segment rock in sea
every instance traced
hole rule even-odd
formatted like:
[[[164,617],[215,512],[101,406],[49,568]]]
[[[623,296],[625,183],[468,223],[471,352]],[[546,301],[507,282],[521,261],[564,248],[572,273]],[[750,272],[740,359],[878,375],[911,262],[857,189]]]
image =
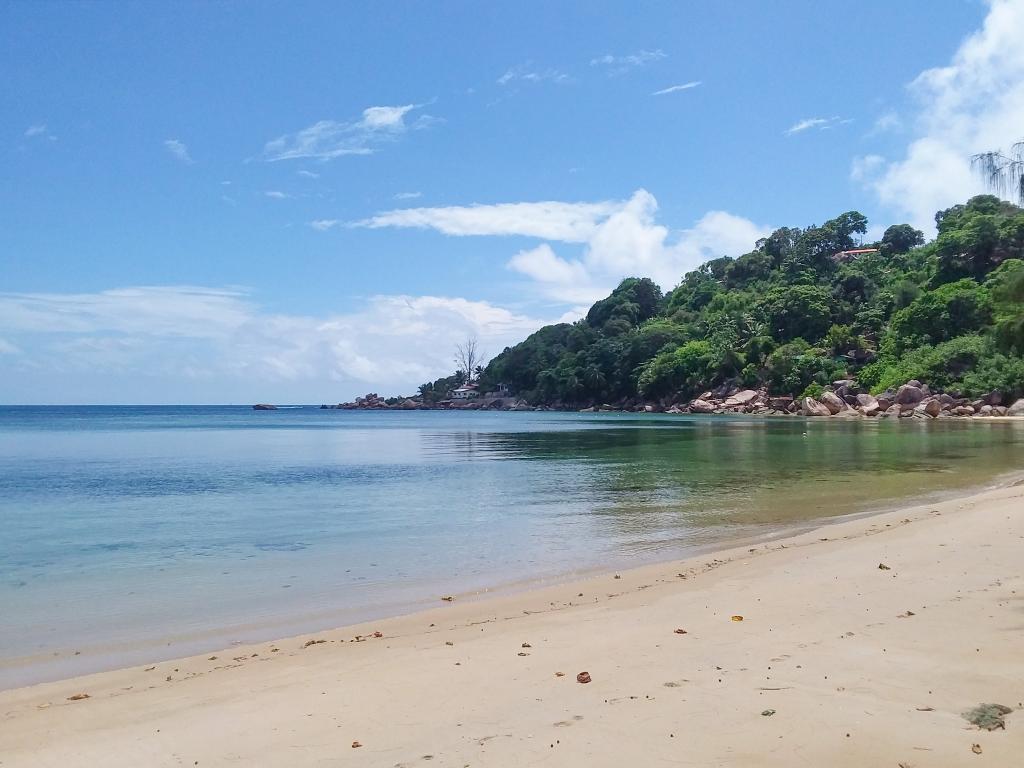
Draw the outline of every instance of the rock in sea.
[[[252,406],[253,410],[276,410],[277,406],[272,404],[260,403],[261,404],[256,404]]]

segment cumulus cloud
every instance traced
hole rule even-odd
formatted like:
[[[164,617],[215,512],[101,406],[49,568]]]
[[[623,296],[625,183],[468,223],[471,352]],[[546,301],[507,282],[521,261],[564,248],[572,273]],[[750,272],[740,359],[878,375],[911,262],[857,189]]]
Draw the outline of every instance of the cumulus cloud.
[[[971,154],[1001,149],[1005,151],[1015,142],[1024,138],[1024,48],[1019,42],[1024,34],[1024,0],[992,0],[982,26],[962,43],[948,65],[925,70],[908,86],[919,108],[913,130],[914,137],[902,158],[891,160],[869,183],[881,201],[908,218],[913,225],[927,232],[934,232],[934,213],[984,190],[980,181],[970,170]]]
[[[656,96],[669,94],[692,89],[701,85],[703,81],[691,81],[684,83],[670,86],[654,92],[650,95]]]
[[[411,393],[419,383],[450,373],[453,345],[470,334],[478,338],[483,348],[494,353],[518,341],[553,318],[539,319],[488,302],[437,296],[382,295],[372,297],[350,312],[314,316],[265,312],[246,291],[198,287],[149,286],[80,294],[0,294],[0,324],[15,340],[26,339],[18,364],[55,382],[61,375],[104,376],[108,384],[123,388],[142,377],[156,377],[168,388],[164,400],[179,401],[173,391],[244,392],[291,392],[300,400],[349,398],[369,390]],[[11,391],[14,381],[0,382],[0,398],[31,401],[32,393]],[[144,400],[154,395],[149,390],[126,394],[120,389],[106,400]],[[0,353],[17,354],[15,343],[3,340]]]
[[[177,139],[166,139],[163,143],[166,150],[179,160],[187,164],[193,164],[194,162],[185,143]]]
[[[421,113],[416,120],[407,120],[408,115],[424,105],[407,104],[398,106],[375,106],[365,109],[359,119],[346,122],[323,120],[295,133],[281,136],[266,143],[262,155],[263,159],[270,162],[298,159],[315,159],[324,161],[348,155],[366,155],[374,153],[378,145],[396,140],[409,131],[425,128],[436,122],[435,118]]]
[[[369,227],[410,227],[434,230],[452,236],[522,236],[583,246],[580,256],[570,259],[558,256],[548,242],[515,254],[506,266],[534,281],[541,293],[555,300],[575,304],[592,301],[606,294],[621,278],[632,275],[653,277],[664,288],[672,288],[685,273],[707,259],[723,255],[738,255],[751,249],[756,240],[771,231],[746,219],[719,210],[706,213],[690,228],[674,233],[654,220],[658,206],[655,197],[641,188],[627,201],[605,201],[594,203],[547,202],[404,209],[385,212],[353,225]]]

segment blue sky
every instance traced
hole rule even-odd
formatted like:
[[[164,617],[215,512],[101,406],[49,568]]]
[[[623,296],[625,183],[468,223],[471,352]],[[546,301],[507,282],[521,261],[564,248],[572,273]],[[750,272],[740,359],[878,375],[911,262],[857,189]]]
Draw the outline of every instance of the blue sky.
[[[455,342],[475,334],[490,355],[549,321],[573,317],[627,274],[653,275],[666,289],[704,259],[742,253],[772,227],[817,223],[849,208],[864,211],[876,229],[904,220],[927,228],[933,212],[978,190],[965,161],[971,152],[1007,146],[1024,132],[1024,4],[1021,0],[921,2],[721,3],[392,3],[0,4],[0,178],[0,402],[334,402],[371,390],[397,393],[449,371]]]

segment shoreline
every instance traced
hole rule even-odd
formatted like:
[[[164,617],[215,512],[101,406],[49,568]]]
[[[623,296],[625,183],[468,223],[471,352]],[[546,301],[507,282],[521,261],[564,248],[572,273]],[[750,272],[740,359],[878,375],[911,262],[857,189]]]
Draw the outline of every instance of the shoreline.
[[[351,610],[344,608],[334,608],[305,614],[225,626],[211,626],[188,633],[144,640],[131,640],[96,646],[78,645],[73,654],[47,651],[0,660],[0,671],[9,671],[16,684],[0,685],[0,693],[138,667],[200,657],[209,653],[225,653],[225,649],[255,647],[259,645],[394,620],[407,619],[432,610],[436,607],[421,600],[396,602],[379,615],[337,621]],[[710,542],[670,548],[639,560],[638,564],[615,568],[610,565],[583,565],[563,572],[501,580],[479,589],[452,590],[451,595],[463,605],[486,605],[492,601],[523,596],[541,590],[568,586],[617,573],[626,574],[644,569],[664,567],[741,548],[775,543],[847,522],[895,513],[907,506],[954,501],[1024,480],[1024,471],[1009,471],[969,485],[871,502],[865,508],[836,515],[770,525],[767,530],[755,532],[744,526]],[[39,674],[25,674],[20,676],[15,673],[30,667],[41,667]]]
[[[230,763],[229,754],[266,756],[260,765],[321,764],[313,755],[388,765],[434,753],[445,764],[517,764],[511,757],[530,750],[559,764],[610,764],[636,753],[638,737],[657,740],[652,763],[686,754],[699,764],[788,765],[794,748],[840,765],[916,763],[960,766],[974,757],[969,748],[978,742],[992,765],[1003,765],[1024,746],[1024,713],[1008,715],[1006,731],[972,732],[958,713],[985,700],[1019,708],[1024,662],[1018,655],[1024,582],[1017,565],[1024,546],[1024,482],[1016,472],[993,489],[934,502],[822,521],[796,535],[482,599],[454,602],[403,616],[173,660],[3,691],[0,700],[8,726],[0,734],[4,765],[93,765],[173,765],[172,752],[205,765]],[[272,736],[272,722],[310,745],[304,752],[290,752],[295,737]],[[911,736],[930,752],[887,753]],[[829,666],[836,687],[801,671]],[[267,717],[267,732],[250,741],[243,737]],[[596,684],[582,687],[573,678],[586,669]],[[828,717],[836,704],[845,726]],[[199,718],[212,725],[189,732]],[[680,709],[697,708],[679,722]],[[836,736],[824,723],[850,733]],[[352,740],[367,746],[352,753]]]

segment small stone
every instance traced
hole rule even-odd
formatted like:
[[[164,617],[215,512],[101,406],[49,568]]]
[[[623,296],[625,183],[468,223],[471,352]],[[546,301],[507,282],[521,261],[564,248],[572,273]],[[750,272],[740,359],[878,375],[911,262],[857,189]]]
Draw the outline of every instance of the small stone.
[[[359,741],[353,741],[351,745],[352,748],[359,748],[363,746]]]
[[[591,676],[588,672],[585,671],[578,673],[577,678],[576,677],[578,683],[585,684],[590,683],[592,680]]]
[[[687,634],[687,630],[680,628],[674,629],[674,633],[677,634],[682,635]]]
[[[443,601],[450,602],[454,601],[454,596],[447,595],[449,596],[446,596],[441,597],[442,602]]]
[[[77,701],[91,698],[88,693],[80,693],[67,697],[67,701]]]
[[[761,712],[762,717],[763,716],[764,716],[768,717],[774,715],[777,711],[773,709],[766,709]]]

